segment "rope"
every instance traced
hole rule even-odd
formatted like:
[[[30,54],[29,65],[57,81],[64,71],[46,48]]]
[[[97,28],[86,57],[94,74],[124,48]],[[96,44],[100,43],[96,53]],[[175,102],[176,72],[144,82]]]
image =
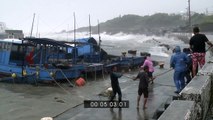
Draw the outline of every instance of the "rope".
[[[207,48],[205,52],[207,52],[209,50],[211,50],[209,49],[213,47],[213,46],[211,46]]]
[[[59,84],[54,78],[54,77],[51,76],[49,72],[48,72],[53,81],[64,91],[69,94],[71,93],[68,91]]]
[[[66,76],[61,69],[58,69],[63,75],[70,85],[70,86],[74,86],[76,85],[72,84]]]
[[[131,79],[134,79],[132,77],[124,75],[121,76]]]
[[[49,71],[45,69],[39,68],[42,70],[46,70],[44,71],[48,72],[49,75],[56,84],[64,91],[69,94],[71,93],[68,91],[59,84],[54,78],[55,77],[52,77]]]
[[[172,70],[174,69],[172,68],[170,68],[170,69],[166,71],[154,76],[155,77],[157,77],[165,74],[171,71]]]
[[[165,86],[172,87],[176,87],[174,85],[170,85],[158,83],[155,82],[155,84],[158,84],[160,86]]]
[[[173,70],[173,68],[172,68],[168,70],[159,74],[154,76],[155,77],[157,77],[165,74]],[[134,79],[133,78],[129,76],[124,75],[122,76],[130,79]]]

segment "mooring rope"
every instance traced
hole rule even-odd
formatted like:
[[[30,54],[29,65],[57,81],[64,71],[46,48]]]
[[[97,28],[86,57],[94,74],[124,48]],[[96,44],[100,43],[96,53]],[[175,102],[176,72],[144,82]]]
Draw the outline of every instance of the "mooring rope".
[[[173,68],[170,68],[170,69],[166,71],[154,76],[155,77],[157,77],[165,74],[173,70]]]

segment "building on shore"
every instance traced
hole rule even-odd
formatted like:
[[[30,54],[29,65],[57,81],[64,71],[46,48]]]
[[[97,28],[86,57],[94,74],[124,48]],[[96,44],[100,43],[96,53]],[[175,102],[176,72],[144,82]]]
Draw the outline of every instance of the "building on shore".
[[[25,37],[24,36],[23,31],[21,30],[14,30],[8,29],[6,28],[6,24],[4,22],[0,22],[0,39],[11,38],[17,38],[17,39]]]

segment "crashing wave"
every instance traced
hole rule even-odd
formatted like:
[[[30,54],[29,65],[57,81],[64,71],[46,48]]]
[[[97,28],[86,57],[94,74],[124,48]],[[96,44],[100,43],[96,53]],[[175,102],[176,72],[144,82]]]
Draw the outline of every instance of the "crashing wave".
[[[151,47],[149,50],[149,53],[153,56],[160,56],[165,57],[169,57],[169,54],[165,53],[166,49],[165,47],[159,46],[153,46],[155,47]]]

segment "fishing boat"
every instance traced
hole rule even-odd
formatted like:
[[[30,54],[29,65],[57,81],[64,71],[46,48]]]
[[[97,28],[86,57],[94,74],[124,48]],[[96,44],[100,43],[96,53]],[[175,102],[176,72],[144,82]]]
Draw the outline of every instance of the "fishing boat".
[[[122,52],[122,55],[120,57],[116,58],[111,62],[114,63],[118,64],[118,67],[122,70],[128,70],[139,67],[139,66],[143,64],[145,56],[136,56],[136,52],[135,49],[132,53],[132,51],[130,52],[128,51],[129,54],[126,53],[128,52]]]
[[[128,52],[129,54],[136,55],[137,51],[138,50],[128,50]]]
[[[140,67],[138,66],[142,65],[143,61],[144,61],[144,57],[142,56],[121,56],[121,57],[116,59],[112,61],[112,63],[116,63],[119,67],[120,68],[125,70],[126,69],[130,70],[129,69]]]
[[[113,66],[116,66],[122,69],[129,69],[134,68],[139,66],[143,63],[144,59],[144,56],[136,56],[136,50],[129,50],[128,53],[130,54],[126,55],[126,52],[121,54],[123,55],[121,56],[114,56],[108,55],[108,53],[102,49],[95,39],[93,37],[89,37],[87,38],[76,39],[75,42],[69,42],[63,41],[61,42],[73,47],[69,47],[69,51],[73,51],[76,57],[75,57],[77,62],[83,64],[85,67],[85,72],[95,74],[93,73],[98,73],[98,74],[103,71],[108,73],[111,69]]]
[[[67,79],[71,79],[76,78],[80,76],[81,72],[85,70],[84,66],[80,64],[72,64],[68,61],[70,58],[70,54],[72,55],[73,54],[68,52],[67,53],[69,45],[68,47],[67,45],[52,39],[44,38],[25,38],[21,39],[4,39],[0,40],[0,73],[5,76],[12,75],[13,79],[7,79],[4,81],[13,82],[24,82],[31,83],[47,81],[57,81]]]
[[[76,62],[81,64],[84,65],[85,69],[84,74],[85,72],[86,76],[93,76],[97,74],[103,74],[103,71],[109,70],[111,68],[108,68],[113,66],[106,62],[108,59],[108,55],[106,51],[105,51],[101,48],[100,47],[97,42],[93,37],[87,37],[89,38],[84,38],[76,39],[75,41],[71,42],[62,41],[62,43],[66,43],[65,44],[70,46],[68,49],[68,51],[72,52],[75,56]]]
[[[97,42],[93,37],[88,37],[90,38],[86,38],[76,39],[75,42],[67,42],[65,41],[61,42],[71,46],[69,49],[69,51],[71,51],[75,52],[76,56],[76,58],[79,60],[77,61],[81,61],[83,60],[84,62],[93,63],[99,63],[105,60],[106,60],[107,56],[107,52],[105,51],[101,48],[100,47]],[[76,44],[75,46],[74,48],[74,44]]]

